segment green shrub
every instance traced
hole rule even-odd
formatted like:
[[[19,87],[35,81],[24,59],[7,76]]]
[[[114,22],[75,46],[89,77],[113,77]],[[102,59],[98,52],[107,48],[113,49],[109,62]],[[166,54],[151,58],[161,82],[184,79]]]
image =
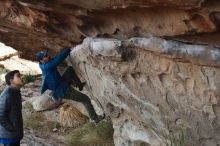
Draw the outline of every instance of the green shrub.
[[[112,123],[109,121],[103,121],[97,124],[93,123],[88,123],[86,124],[82,127],[72,130],[69,135],[66,136],[66,143],[71,146],[91,146],[95,145],[102,146],[113,146],[113,131]]]
[[[52,125],[52,129],[57,128],[55,129],[60,129],[61,127],[60,123],[58,122],[54,122],[50,125]]]
[[[0,67],[0,74],[5,74],[7,71],[5,68]]]
[[[178,130],[171,126],[171,122],[167,121],[166,120],[166,124],[168,132],[167,132],[164,130],[161,131],[156,129],[157,128],[150,127],[150,128],[154,134],[155,134],[159,137],[164,140],[166,146],[186,146],[187,143],[185,134],[184,133],[183,129],[179,130],[181,129]]]
[[[29,102],[27,102],[22,106],[24,111],[25,110],[33,111],[33,107],[31,103]]]
[[[24,84],[28,84],[28,83],[36,81],[36,77],[30,74],[25,74],[27,75],[23,75],[22,79]]]
[[[38,113],[29,113],[28,115],[24,115],[24,120],[23,118],[24,123],[24,127],[27,128],[36,129],[40,127],[41,127],[41,121],[45,120],[44,119],[42,114]]]
[[[24,127],[26,128],[37,129],[40,125],[37,119],[27,118],[25,119],[24,120]]]

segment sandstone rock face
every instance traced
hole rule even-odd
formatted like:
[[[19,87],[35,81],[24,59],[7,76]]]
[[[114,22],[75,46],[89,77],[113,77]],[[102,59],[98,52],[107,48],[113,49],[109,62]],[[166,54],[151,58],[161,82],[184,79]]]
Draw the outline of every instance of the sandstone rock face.
[[[19,57],[19,52],[12,48],[8,46],[6,46],[2,43],[0,43],[0,69],[4,68],[3,70],[7,71],[18,70],[23,74],[29,75],[27,74],[34,75],[40,75],[41,73],[41,71],[39,67],[39,63],[28,60],[23,59]],[[4,81],[4,72],[1,71],[0,79]]]
[[[34,75],[40,75],[41,73],[41,71],[38,63],[36,62],[35,62],[28,60],[22,59],[17,56],[14,56],[6,60],[0,61],[0,66],[2,66],[6,69],[11,71],[14,70],[18,70],[23,74],[29,75],[27,74]]]
[[[0,41],[20,51],[23,58],[34,60],[36,52],[44,47],[49,48],[50,54],[53,55],[65,47],[72,47],[82,42],[86,38],[83,43],[73,49],[69,61],[75,67],[77,72],[87,83],[86,92],[99,107],[99,113],[105,112],[113,121],[115,131],[114,136],[115,146],[130,146],[141,145],[162,146],[174,143],[180,146],[176,139],[188,146],[208,146],[220,144],[220,124],[219,79],[220,55],[219,51],[220,43],[219,37],[220,19],[220,0],[86,0],[56,0],[52,1],[38,0],[1,0],[0,5]],[[48,98],[40,97],[36,103],[39,110],[48,109],[48,105],[54,105]],[[8,62],[4,62],[7,66],[20,61],[13,57]],[[106,39],[93,39],[88,37],[98,37]]]
[[[54,54],[64,47],[71,47],[82,41],[82,39],[89,36],[96,37],[94,36],[111,37],[123,39],[135,36],[140,36],[144,37],[149,36],[172,36],[189,34],[193,35],[201,33],[215,32],[219,29],[220,21],[220,2],[217,0],[89,0],[85,1],[81,0],[56,0],[52,2],[43,0],[33,1],[35,0],[5,0],[0,2],[0,41],[23,52],[24,53],[20,55],[25,58],[34,59],[34,54],[42,47],[49,47],[49,50]]]
[[[4,44],[0,43],[0,49],[1,47],[0,52],[0,61],[7,59],[5,58],[11,58],[9,57],[13,56],[17,54],[17,51],[16,50],[9,47],[6,47]]]
[[[160,38],[151,37],[149,38],[132,38],[128,40],[121,41],[116,39],[98,39],[88,38],[84,40],[82,44],[75,47],[72,51],[69,60],[76,69],[78,74],[87,82],[87,90],[90,96],[101,105],[106,114],[110,116],[113,121],[114,129],[114,140],[116,146],[134,146],[138,145],[163,146],[172,142],[178,144],[175,139],[185,143],[186,146],[210,146],[210,143],[214,145],[220,144],[220,109],[220,74],[219,65],[220,53],[218,48],[213,47],[206,45],[186,44],[181,42],[165,40]]]

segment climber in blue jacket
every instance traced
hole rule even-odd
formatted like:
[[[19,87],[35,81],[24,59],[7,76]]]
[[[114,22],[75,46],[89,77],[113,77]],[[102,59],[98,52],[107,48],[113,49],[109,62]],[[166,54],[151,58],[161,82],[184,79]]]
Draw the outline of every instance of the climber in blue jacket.
[[[86,108],[89,114],[90,118],[96,122],[98,122],[105,118],[103,117],[105,116],[98,116],[95,111],[91,102],[90,98],[86,95],[80,92],[71,87],[71,84],[79,88],[80,91],[82,90],[85,84],[86,83],[82,83],[76,74],[73,68],[72,67],[68,67],[61,77],[60,73],[57,70],[57,66],[69,55],[71,50],[68,48],[66,48],[57,55],[55,57],[51,58],[50,57],[47,50],[38,52],[36,55],[38,62],[39,60],[39,65],[42,71],[42,85],[41,92],[42,94],[48,89],[52,91],[51,94],[54,101],[59,101],[63,98],[67,99],[71,99],[75,101],[81,102]]]

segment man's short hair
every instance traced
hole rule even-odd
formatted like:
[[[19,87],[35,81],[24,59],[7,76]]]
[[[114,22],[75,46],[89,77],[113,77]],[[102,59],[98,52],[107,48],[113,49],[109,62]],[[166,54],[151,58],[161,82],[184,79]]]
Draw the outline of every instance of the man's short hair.
[[[10,80],[14,79],[14,75],[17,73],[20,73],[19,70],[15,70],[8,72],[5,76],[5,80],[7,84],[7,85],[11,85],[11,84]]]

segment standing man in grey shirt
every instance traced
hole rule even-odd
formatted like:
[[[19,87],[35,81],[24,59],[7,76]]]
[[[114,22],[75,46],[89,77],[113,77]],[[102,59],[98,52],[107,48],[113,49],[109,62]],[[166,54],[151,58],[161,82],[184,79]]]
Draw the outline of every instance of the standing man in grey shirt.
[[[20,89],[22,87],[23,83],[21,77],[21,76],[18,70],[13,70],[15,71],[8,72],[5,77],[6,82],[8,86],[3,91],[0,96],[0,144],[4,144],[4,146],[20,146],[20,142],[23,137],[23,128],[22,109],[22,105]]]

